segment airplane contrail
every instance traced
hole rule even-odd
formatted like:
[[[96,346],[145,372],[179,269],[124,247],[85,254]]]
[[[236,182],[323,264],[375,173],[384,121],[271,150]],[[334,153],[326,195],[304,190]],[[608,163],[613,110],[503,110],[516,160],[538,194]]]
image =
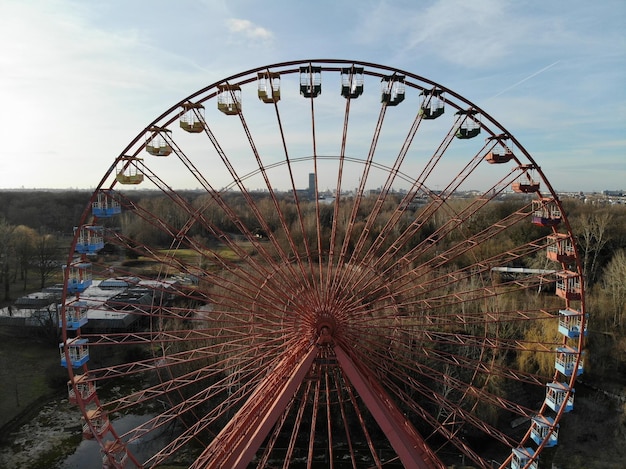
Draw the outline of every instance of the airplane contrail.
[[[488,99],[492,99],[499,96],[508,91],[514,88],[527,81],[549,69],[561,61],[559,60],[558,60],[553,63],[543,68],[521,80],[510,86],[506,88],[490,98]]]

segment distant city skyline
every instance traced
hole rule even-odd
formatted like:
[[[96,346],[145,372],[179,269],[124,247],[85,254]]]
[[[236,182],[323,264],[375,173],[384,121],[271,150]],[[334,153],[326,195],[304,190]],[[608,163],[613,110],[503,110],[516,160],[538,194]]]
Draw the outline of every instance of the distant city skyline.
[[[234,73],[281,61],[314,58],[352,59],[388,65],[426,77],[471,100],[508,128],[538,163],[556,191],[626,190],[626,31],[626,4],[621,0],[597,2],[503,2],[492,0],[470,3],[461,0],[401,1],[321,1],[311,5],[280,1],[258,6],[242,1],[111,1],[95,3],[72,0],[4,0],[0,6],[0,37],[6,48],[0,61],[0,133],[4,149],[0,162],[0,189],[23,188],[95,188],[116,157],[141,130],[164,111],[188,95]]]

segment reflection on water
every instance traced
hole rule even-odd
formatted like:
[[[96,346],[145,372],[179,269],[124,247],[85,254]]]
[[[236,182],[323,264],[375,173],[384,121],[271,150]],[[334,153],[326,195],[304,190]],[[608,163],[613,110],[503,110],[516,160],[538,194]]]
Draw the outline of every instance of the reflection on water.
[[[76,451],[60,464],[59,469],[74,469],[97,468],[102,467],[102,455],[100,451],[100,445],[94,440],[83,440],[77,448]],[[161,440],[164,436],[162,431],[157,434],[151,434],[132,442],[129,446],[130,451],[137,456],[138,460],[143,461],[147,459],[165,444]],[[127,415],[113,421],[113,425],[116,431],[120,435],[138,426],[152,418],[152,415]],[[126,467],[132,468],[134,466],[130,465]]]

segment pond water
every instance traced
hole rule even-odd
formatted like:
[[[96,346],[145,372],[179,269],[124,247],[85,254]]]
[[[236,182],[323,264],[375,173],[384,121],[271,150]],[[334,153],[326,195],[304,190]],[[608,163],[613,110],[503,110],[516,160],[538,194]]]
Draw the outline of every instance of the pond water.
[[[73,469],[96,468],[102,466],[102,456],[98,442],[94,440],[83,440],[74,453],[58,466],[59,469]],[[161,430],[157,435],[148,435],[144,438],[140,438],[132,442],[129,446],[132,453],[136,455],[139,460],[144,460],[148,458],[161,447],[164,443],[163,439],[166,438],[166,430]],[[122,434],[142,424],[151,418],[151,415],[126,415],[112,422],[118,434]],[[134,466],[130,465],[126,467],[132,468]]]

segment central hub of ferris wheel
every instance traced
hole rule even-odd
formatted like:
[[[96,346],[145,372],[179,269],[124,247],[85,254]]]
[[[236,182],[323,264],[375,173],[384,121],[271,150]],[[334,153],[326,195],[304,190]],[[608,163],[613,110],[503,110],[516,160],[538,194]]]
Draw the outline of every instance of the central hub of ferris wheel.
[[[316,313],[316,321],[315,326],[318,339],[317,343],[320,345],[328,345],[332,343],[337,330],[337,323],[334,314],[329,311],[323,310]]]

